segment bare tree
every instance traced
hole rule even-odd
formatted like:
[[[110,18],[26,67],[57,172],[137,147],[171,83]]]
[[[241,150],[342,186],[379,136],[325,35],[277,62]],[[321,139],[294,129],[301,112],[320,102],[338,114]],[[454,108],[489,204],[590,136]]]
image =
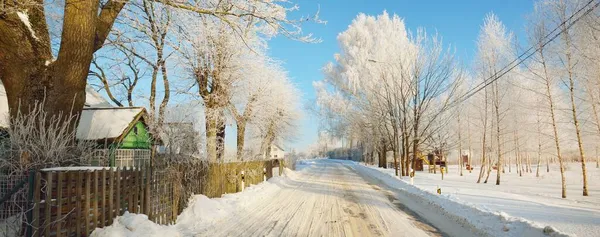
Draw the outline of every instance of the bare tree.
[[[133,106],[136,104],[134,100],[134,92],[140,81],[145,77],[146,73],[145,67],[142,66],[143,61],[138,59],[135,55],[126,50],[121,47],[115,47],[115,52],[113,57],[108,55],[104,56],[96,54],[92,62],[93,68],[90,69],[89,75],[101,81],[101,85],[95,87],[99,90],[104,90],[111,101],[120,107],[124,107],[126,101],[126,106]],[[94,85],[90,80],[87,84]],[[104,62],[103,65],[100,61]]]

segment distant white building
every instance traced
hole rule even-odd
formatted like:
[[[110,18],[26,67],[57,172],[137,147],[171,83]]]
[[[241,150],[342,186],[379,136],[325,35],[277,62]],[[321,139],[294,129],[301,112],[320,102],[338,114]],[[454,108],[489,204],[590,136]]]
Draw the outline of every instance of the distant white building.
[[[280,147],[277,145],[271,145],[270,150],[271,148],[270,155],[269,159],[276,159],[285,158],[285,150]]]

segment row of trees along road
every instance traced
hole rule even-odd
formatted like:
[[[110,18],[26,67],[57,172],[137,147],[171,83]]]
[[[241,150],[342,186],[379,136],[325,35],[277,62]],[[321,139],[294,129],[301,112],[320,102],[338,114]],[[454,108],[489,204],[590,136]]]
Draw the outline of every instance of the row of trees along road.
[[[181,101],[198,100],[203,106],[206,128],[206,153],[212,162],[223,158],[226,117],[233,117],[238,127],[238,160],[243,158],[245,130],[251,124],[254,137],[260,137],[263,143],[261,151],[265,153],[269,145],[290,135],[298,116],[298,93],[277,61],[269,58],[266,52],[268,39],[278,34],[302,42],[318,42],[313,36],[301,34],[301,22],[320,22],[317,16],[289,20],[289,13],[299,10],[298,6],[288,1],[253,1],[235,0],[231,1],[111,0],[69,0],[59,1],[25,0],[25,1],[0,1],[0,78],[6,89],[11,120],[20,112],[24,118],[40,104],[48,114],[48,119],[77,124],[78,116],[84,106],[86,85],[93,85],[104,90],[111,101],[118,106],[148,106],[151,117],[151,128],[156,135],[165,121],[169,103],[177,97]]]
[[[392,151],[397,175],[409,175],[417,154],[441,150],[446,160],[459,165],[458,174],[463,175],[462,155],[468,155],[468,164],[479,168],[477,182],[487,183],[491,174],[496,170],[496,184],[500,186],[502,174],[515,172],[521,176],[528,173],[550,172],[550,163],[558,163],[562,185],[561,197],[566,198],[565,166],[569,162],[581,163],[582,195],[589,195],[587,188],[586,151],[596,151],[595,168],[600,168],[597,151],[600,140],[600,124],[598,107],[600,102],[600,38],[598,2],[586,0],[577,1],[543,0],[535,3],[534,11],[527,16],[524,24],[526,38],[520,41],[493,13],[488,14],[483,21],[476,43],[476,55],[470,67],[462,66],[449,48],[445,49],[438,35],[427,34],[421,28],[415,33],[409,33],[400,17],[384,13],[376,17],[359,15],[344,33],[338,36],[341,52],[335,55],[335,62],[324,66],[324,79],[314,83],[318,98],[318,111],[323,119],[323,128],[327,134],[350,141],[348,145],[362,148],[365,162],[373,161],[374,154],[379,154],[380,167],[386,165],[386,152]]]

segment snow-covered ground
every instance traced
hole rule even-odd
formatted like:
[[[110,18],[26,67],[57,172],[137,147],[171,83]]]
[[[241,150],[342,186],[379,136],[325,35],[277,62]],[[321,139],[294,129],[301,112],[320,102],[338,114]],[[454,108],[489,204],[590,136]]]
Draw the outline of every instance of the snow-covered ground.
[[[476,184],[468,179],[476,177],[474,173],[461,177],[455,174],[446,175],[446,181],[439,180],[439,175],[418,174],[414,186],[393,176],[393,171],[369,167],[350,161],[322,160],[300,161],[297,172],[286,170],[284,177],[275,177],[266,182],[248,188],[241,193],[226,195],[221,198],[209,199],[201,195],[196,195],[174,225],[162,226],[149,221],[145,215],[127,214],[117,218],[112,226],[94,230],[93,236],[293,236],[564,236],[564,232],[577,234],[581,236],[597,236],[598,209],[593,203],[599,202],[596,197],[578,199],[572,190],[573,199],[566,200],[556,199],[548,193],[538,190],[543,188],[522,189],[537,185],[551,189],[552,181],[519,181],[527,178],[506,177],[504,185],[497,187],[492,184]],[[544,211],[547,218],[555,221],[543,222],[529,216],[542,218]],[[435,193],[438,184],[442,189],[442,196]],[[597,186],[593,186],[591,195],[598,195]],[[551,179],[547,174],[539,180]],[[589,178],[598,180],[595,173]],[[534,193],[543,194],[538,197]]]
[[[175,225],[167,226],[158,225],[149,221],[145,215],[127,214],[117,218],[112,226],[95,230],[92,236],[248,236],[439,236],[447,234],[417,217],[394,199],[394,195],[365,179],[353,167],[355,163],[326,160],[316,160],[299,163],[299,171],[294,172],[287,170],[285,177],[275,177],[266,182],[249,188],[241,193],[226,195],[222,198],[209,199],[201,195],[194,196],[190,206],[179,216]],[[471,231],[456,225],[453,236],[474,236]]]
[[[245,189],[244,192],[233,194],[227,194],[220,198],[210,199],[203,195],[195,195],[187,208],[178,217],[176,224],[167,226],[157,224],[149,220],[147,215],[126,213],[122,216],[117,217],[112,225],[104,228],[98,228],[92,233],[91,237],[152,237],[150,236],[161,237],[195,236],[210,231],[209,227],[214,225],[217,221],[222,220],[237,213],[247,209],[251,204],[256,203],[267,202],[277,191],[281,189],[280,185],[285,182],[289,178],[285,177],[273,177],[268,181]],[[295,175],[292,171],[286,170],[286,174]],[[279,175],[277,171],[274,175]]]
[[[550,173],[546,172],[545,165],[540,171],[540,177],[535,177],[535,165],[532,173],[523,173],[523,178],[514,172],[508,173],[502,174],[500,186],[495,185],[496,175],[494,170],[488,183],[476,183],[479,170],[475,170],[471,173],[465,170],[462,177],[458,175],[458,166],[450,167],[449,172],[442,181],[439,171],[435,175],[427,172],[418,172],[414,180],[414,185],[420,189],[433,194],[439,185],[443,195],[456,202],[482,210],[491,212],[508,218],[512,217],[525,219],[539,226],[551,226],[562,232],[582,237],[589,236],[600,236],[600,169],[595,168],[595,164],[588,164],[588,188],[590,196],[582,197],[582,182],[581,165],[574,163],[568,165],[566,174],[567,186],[567,199],[561,199],[561,193],[560,174],[557,166],[551,166]],[[373,168],[393,176],[393,169],[383,169]],[[409,178],[403,178],[404,184],[408,185]]]

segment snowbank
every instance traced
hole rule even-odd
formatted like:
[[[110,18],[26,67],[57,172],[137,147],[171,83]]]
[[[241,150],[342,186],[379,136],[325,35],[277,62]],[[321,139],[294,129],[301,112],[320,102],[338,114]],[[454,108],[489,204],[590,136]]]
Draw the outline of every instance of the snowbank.
[[[453,196],[446,194],[439,195],[409,184],[408,182],[398,178],[388,170],[360,165],[353,163],[349,163],[353,168],[361,173],[366,174],[380,181],[391,188],[396,189],[401,192],[396,192],[397,198],[409,208],[430,221],[435,222],[436,215],[430,213],[437,212],[437,217],[441,213],[444,217],[448,218],[479,235],[487,236],[570,236],[561,232],[550,226],[543,226],[532,222],[522,218],[514,217],[502,212],[493,212],[479,208],[472,204],[464,202]]]
[[[182,236],[174,226],[165,226],[157,224],[149,220],[147,216],[142,214],[132,214],[127,212],[123,215],[115,218],[112,225],[101,229],[97,228],[91,235],[91,237],[163,237],[168,236],[173,237],[178,237]]]
[[[285,168],[285,172],[283,177],[274,177],[263,183],[246,188],[242,193],[227,194],[220,198],[211,199],[203,195],[196,195],[192,196],[187,208],[178,216],[176,224],[168,226],[157,224],[149,220],[147,215],[126,213],[122,216],[115,218],[114,223],[110,226],[102,228],[97,228],[92,234],[93,237],[115,236],[120,237],[154,236],[158,237],[173,236],[195,236],[200,233],[211,227],[211,225],[227,217],[235,216],[247,209],[256,202],[271,198],[274,193],[281,189],[281,186],[286,184],[288,176],[296,176],[295,172]]]

